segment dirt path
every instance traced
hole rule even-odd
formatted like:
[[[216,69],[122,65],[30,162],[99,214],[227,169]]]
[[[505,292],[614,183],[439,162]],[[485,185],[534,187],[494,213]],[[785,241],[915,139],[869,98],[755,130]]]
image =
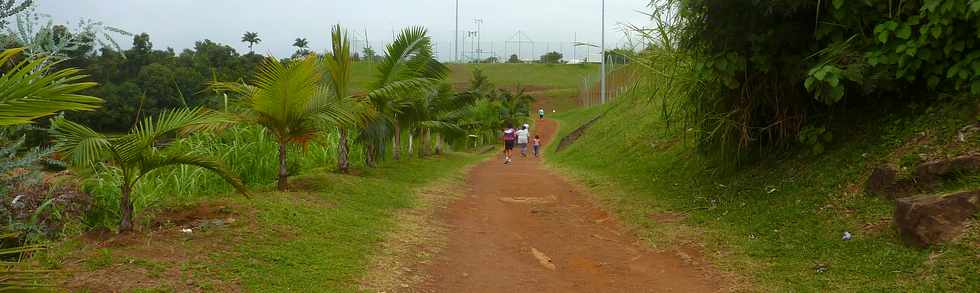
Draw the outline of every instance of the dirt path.
[[[722,285],[708,277],[703,267],[691,264],[676,253],[653,251],[624,229],[606,213],[590,202],[587,195],[580,194],[562,178],[550,172],[537,159],[522,159],[517,157],[512,165],[504,165],[499,158],[487,161],[472,169],[466,181],[468,194],[450,205],[443,216],[449,227],[447,247],[422,269],[432,277],[416,291],[429,292],[716,292]],[[557,127],[556,122],[546,120],[538,123],[537,134],[549,142]]]

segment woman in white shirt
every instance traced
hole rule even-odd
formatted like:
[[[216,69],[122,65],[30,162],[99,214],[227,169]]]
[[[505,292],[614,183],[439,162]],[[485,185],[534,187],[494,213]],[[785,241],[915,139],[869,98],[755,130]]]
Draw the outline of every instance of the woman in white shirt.
[[[527,157],[527,148],[529,140],[529,133],[528,126],[526,123],[521,129],[516,132],[517,138],[517,144],[520,148],[521,153],[522,157]]]

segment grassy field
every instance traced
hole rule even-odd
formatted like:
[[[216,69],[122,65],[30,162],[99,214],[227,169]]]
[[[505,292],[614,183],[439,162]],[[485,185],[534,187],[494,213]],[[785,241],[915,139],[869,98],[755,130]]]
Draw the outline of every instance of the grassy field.
[[[732,273],[734,286],[753,291],[841,291],[845,292],[916,291],[978,292],[980,288],[980,225],[974,224],[963,237],[950,243],[923,250],[902,246],[891,221],[894,205],[891,201],[864,195],[863,184],[872,167],[882,161],[920,160],[918,153],[934,156],[980,149],[980,138],[965,144],[950,144],[959,128],[977,121],[970,102],[945,102],[901,109],[884,109],[870,117],[884,117],[875,121],[839,121],[843,124],[854,122],[862,127],[841,127],[833,129],[851,129],[846,133],[834,133],[835,141],[824,154],[776,153],[759,162],[732,170],[702,160],[677,128],[666,130],[654,107],[646,102],[623,99],[603,107],[588,108],[557,114],[563,136],[602,111],[611,111],[572,146],[548,158],[551,165],[594,189],[603,202],[658,247],[705,244],[703,255],[723,270]],[[980,187],[977,176],[952,184],[959,189]],[[676,215],[683,219],[680,223],[658,222],[662,215]],[[852,240],[842,241],[845,230],[855,235]]]
[[[480,160],[482,156],[455,153],[437,158],[397,162],[353,176],[322,172],[313,172],[293,178],[294,193],[261,192],[250,199],[237,196],[219,200],[212,199],[186,204],[177,211],[191,211],[201,217],[226,219],[227,226],[212,228],[195,228],[193,233],[182,234],[177,231],[186,213],[171,214],[164,210],[155,218],[165,222],[158,231],[110,241],[80,239],[62,243],[44,258],[49,265],[62,268],[71,273],[66,284],[71,289],[93,292],[108,290],[170,292],[223,290],[261,292],[308,291],[358,292],[358,282],[368,267],[368,262],[393,225],[394,216],[402,209],[417,205],[415,191],[434,181],[461,171],[464,167]]]
[[[449,64],[451,70],[449,78],[450,82],[459,86],[466,86],[472,78],[472,73],[475,68],[481,68],[491,81],[500,88],[513,90],[518,86],[525,87],[530,95],[538,97],[546,108],[564,110],[578,107],[577,99],[584,77],[598,74],[599,66],[595,64],[583,64],[579,65],[567,64],[508,64],[500,63],[496,64]],[[375,64],[367,62],[356,62],[353,69],[353,84],[356,89],[366,89],[375,75]]]

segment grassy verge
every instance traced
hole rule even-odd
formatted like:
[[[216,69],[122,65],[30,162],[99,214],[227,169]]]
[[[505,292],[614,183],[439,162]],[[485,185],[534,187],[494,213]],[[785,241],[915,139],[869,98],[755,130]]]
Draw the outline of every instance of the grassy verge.
[[[179,211],[196,210],[192,207],[212,206],[216,212],[228,209],[219,216],[202,215],[207,221],[213,218],[238,220],[225,220],[225,225],[211,228],[195,227],[193,233],[175,232],[189,224],[167,223],[147,233],[109,241],[81,239],[67,242],[44,259],[48,262],[71,272],[64,286],[82,291],[120,290],[185,291],[189,290],[274,292],[289,291],[313,291],[350,292],[359,291],[358,282],[368,270],[370,257],[379,249],[400,210],[418,205],[416,191],[426,185],[461,171],[464,167],[480,160],[482,156],[455,153],[436,158],[398,162],[353,176],[317,172],[292,178],[295,192],[284,193],[272,192],[260,193],[249,199],[235,197],[218,201],[210,200],[190,204]],[[162,212],[159,220],[167,222],[167,212]],[[58,256],[59,250],[66,254]]]
[[[980,149],[980,139],[961,143],[950,143],[959,128],[977,121],[970,103],[943,102],[938,105],[913,107],[889,114],[877,113],[868,116],[884,118],[848,127],[835,127],[835,141],[821,155],[802,155],[798,153],[769,154],[762,161],[731,171],[702,160],[686,142],[681,129],[666,130],[653,105],[624,98],[609,105],[611,113],[591,127],[582,138],[562,152],[549,156],[549,163],[579,181],[595,189],[602,202],[639,230],[657,247],[681,243],[703,243],[706,256],[725,271],[737,273],[736,286],[751,290],[778,291],[949,291],[972,292],[980,290],[980,225],[974,224],[961,239],[925,250],[904,247],[900,242],[890,220],[894,207],[891,201],[868,196],[863,193],[863,182],[873,166],[883,161],[900,161],[912,154],[933,157],[969,149]],[[565,112],[553,116],[561,122],[560,134],[566,134],[607,108],[592,108]],[[960,189],[976,189],[980,183],[969,178],[953,183]],[[660,220],[663,213],[681,213],[683,220],[676,224]],[[846,242],[840,238],[846,230],[855,236]]]

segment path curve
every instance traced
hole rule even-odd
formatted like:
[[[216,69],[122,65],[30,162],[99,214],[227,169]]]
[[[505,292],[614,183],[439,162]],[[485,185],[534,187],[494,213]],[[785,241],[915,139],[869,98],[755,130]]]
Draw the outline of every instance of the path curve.
[[[467,194],[451,204],[442,217],[449,226],[447,247],[422,268],[431,278],[414,291],[429,292],[719,292],[721,285],[708,276],[706,269],[687,262],[675,253],[654,251],[620,226],[612,218],[564,180],[544,167],[539,160],[515,158],[513,165],[504,165],[499,155],[473,168],[466,179]],[[557,131],[557,123],[551,120],[538,121],[536,131],[547,143]]]

